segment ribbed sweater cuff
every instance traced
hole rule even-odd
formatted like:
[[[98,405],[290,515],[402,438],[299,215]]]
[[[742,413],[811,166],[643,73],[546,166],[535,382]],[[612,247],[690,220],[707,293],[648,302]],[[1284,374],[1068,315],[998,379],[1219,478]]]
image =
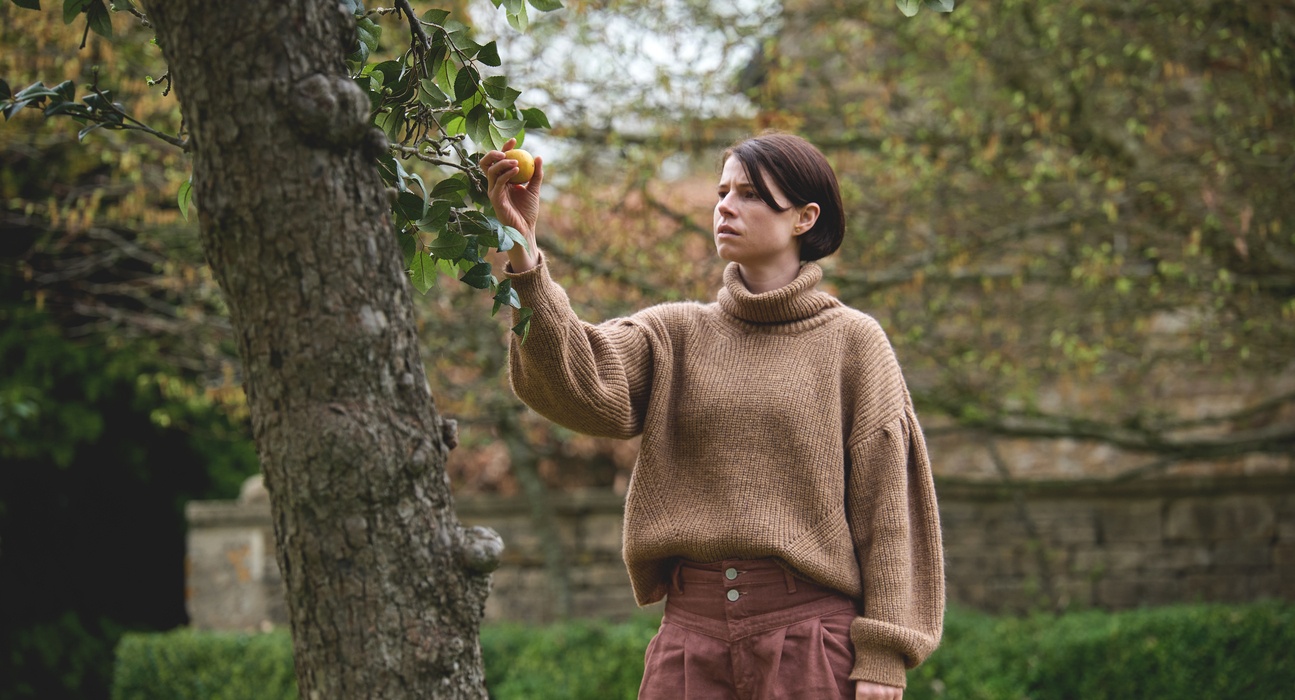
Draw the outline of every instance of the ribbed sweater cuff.
[[[877,648],[860,648],[856,645],[854,666],[849,678],[853,680],[862,680],[902,688],[906,687],[906,666],[902,655],[889,650]]]
[[[517,291],[520,300],[523,306],[532,309],[535,313],[539,313],[551,305],[544,303],[554,294],[553,289],[556,285],[551,278],[544,254],[541,250],[537,257],[537,264],[532,268],[523,272],[512,272],[510,264],[505,264],[502,273],[505,278],[511,280],[512,288]],[[514,308],[513,313],[515,322],[520,311]],[[566,305],[566,301],[562,299],[561,304]],[[559,286],[557,294],[562,294]]]

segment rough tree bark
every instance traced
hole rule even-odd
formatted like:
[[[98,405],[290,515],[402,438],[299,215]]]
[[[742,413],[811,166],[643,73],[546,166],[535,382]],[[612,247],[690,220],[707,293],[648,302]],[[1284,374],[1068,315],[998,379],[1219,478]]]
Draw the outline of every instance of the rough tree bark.
[[[493,532],[463,529],[455,517],[443,461],[454,442],[451,423],[437,415],[418,350],[410,289],[390,220],[389,200],[372,158],[386,141],[368,126],[368,100],[344,73],[343,57],[354,43],[354,21],[338,3],[309,0],[151,0],[148,4],[192,140],[194,193],[205,255],[225,294],[239,346],[255,438],[271,500],[302,698],[485,698],[477,630],[501,544]]]

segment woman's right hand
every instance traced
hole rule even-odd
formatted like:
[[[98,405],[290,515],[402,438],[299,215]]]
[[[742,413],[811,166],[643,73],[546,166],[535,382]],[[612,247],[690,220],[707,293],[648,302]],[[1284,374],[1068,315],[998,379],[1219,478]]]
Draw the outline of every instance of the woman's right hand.
[[[504,152],[515,147],[516,139],[509,139],[503,146],[502,150],[491,150],[481,158],[480,166],[486,174],[488,183],[487,191],[499,221],[518,230],[527,241],[527,247],[515,246],[506,251],[512,272],[523,272],[538,265],[538,249],[536,243],[535,229],[538,216],[541,184],[543,179],[542,159],[536,156],[533,176],[527,184],[513,184],[508,181],[519,169],[516,160],[505,158]]]

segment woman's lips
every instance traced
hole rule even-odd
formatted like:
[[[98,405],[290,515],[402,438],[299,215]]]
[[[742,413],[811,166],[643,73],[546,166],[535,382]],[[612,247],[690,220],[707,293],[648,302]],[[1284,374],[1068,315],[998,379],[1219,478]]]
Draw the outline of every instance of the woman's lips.
[[[725,224],[720,226],[716,228],[716,234],[720,236],[727,235],[735,236],[740,235],[735,229],[730,226]]]

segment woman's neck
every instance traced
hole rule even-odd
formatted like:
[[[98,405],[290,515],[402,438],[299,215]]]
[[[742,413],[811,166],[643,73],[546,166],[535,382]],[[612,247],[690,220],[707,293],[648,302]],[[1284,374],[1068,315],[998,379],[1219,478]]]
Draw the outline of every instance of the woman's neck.
[[[784,259],[762,264],[749,264],[738,263],[738,268],[743,284],[751,294],[758,294],[782,288],[793,281],[799,273],[801,266],[799,259]]]

